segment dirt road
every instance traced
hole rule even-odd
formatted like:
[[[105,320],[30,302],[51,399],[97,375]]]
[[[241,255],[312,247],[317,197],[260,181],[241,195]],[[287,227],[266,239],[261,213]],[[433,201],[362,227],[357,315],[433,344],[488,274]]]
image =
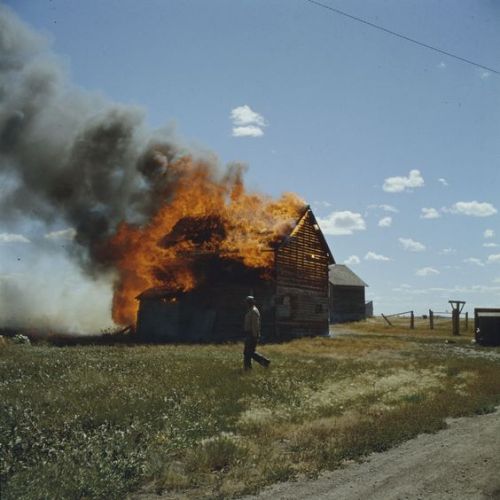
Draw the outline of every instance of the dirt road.
[[[500,499],[500,408],[494,413],[474,417],[447,420],[449,427],[435,434],[424,434],[389,451],[370,455],[363,464],[352,463],[341,469],[321,475],[318,480],[281,483],[266,489],[259,495],[245,499],[274,500],[310,499],[321,500],[331,499],[344,500],[393,500],[400,499],[445,500]]]

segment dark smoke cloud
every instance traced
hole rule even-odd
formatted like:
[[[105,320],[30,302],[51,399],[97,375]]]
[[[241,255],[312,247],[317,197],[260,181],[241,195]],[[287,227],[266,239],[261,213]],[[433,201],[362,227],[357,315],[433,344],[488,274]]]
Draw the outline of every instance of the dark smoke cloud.
[[[174,191],[177,179],[168,170],[169,164],[177,159],[185,149],[171,136],[149,131],[144,122],[144,113],[138,108],[114,104],[101,97],[83,91],[70,84],[61,64],[50,51],[47,42],[24,24],[8,8],[0,6],[0,178],[11,180],[12,188],[0,196],[0,221],[9,222],[20,216],[38,219],[50,224],[61,219],[76,230],[75,240],[79,245],[79,258],[89,272],[96,271],[103,263],[99,261],[97,249],[100,243],[110,235],[121,220],[143,222],[152,215],[160,203]]]

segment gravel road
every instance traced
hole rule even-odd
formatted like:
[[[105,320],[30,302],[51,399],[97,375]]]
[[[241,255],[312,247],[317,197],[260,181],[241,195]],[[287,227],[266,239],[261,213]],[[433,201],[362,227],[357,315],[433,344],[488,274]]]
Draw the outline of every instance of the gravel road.
[[[281,483],[265,489],[259,496],[245,497],[245,500],[278,500],[307,499],[324,500],[328,499],[347,500],[400,500],[407,499],[438,500],[469,500],[500,499],[500,408],[494,413],[473,417],[447,420],[448,428],[435,434],[424,434],[384,453],[371,454],[364,463],[352,463],[338,470],[323,474],[316,480]]]

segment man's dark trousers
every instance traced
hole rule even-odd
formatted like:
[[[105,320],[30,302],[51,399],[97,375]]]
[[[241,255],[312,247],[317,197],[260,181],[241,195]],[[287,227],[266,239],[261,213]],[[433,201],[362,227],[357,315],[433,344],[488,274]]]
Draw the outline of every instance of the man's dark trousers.
[[[252,364],[251,362],[252,358],[261,365],[265,367],[269,366],[270,362],[268,359],[256,352],[257,339],[252,336],[247,334],[245,339],[244,350],[244,368],[247,370],[252,368]]]

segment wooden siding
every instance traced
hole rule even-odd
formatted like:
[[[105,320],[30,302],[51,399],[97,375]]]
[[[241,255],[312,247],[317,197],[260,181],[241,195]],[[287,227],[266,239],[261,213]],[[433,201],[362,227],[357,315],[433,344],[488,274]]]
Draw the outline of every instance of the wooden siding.
[[[328,273],[329,255],[319,236],[319,227],[315,225],[309,210],[295,229],[276,253],[276,275],[277,283],[281,286],[297,287],[301,289],[313,290],[328,295]]]
[[[276,252],[276,337],[280,338],[328,334],[328,268],[330,256],[320,235],[320,230],[309,210],[301,220],[293,232]]]
[[[246,295],[253,294],[257,297],[257,305],[261,313],[261,334],[264,339],[274,337],[274,287],[268,282],[264,281],[256,287],[251,288],[245,285],[237,285],[215,286],[209,289],[196,290],[179,296],[175,301],[160,298],[142,299],[140,303],[138,318],[138,335],[149,341],[190,342],[219,342],[244,338],[243,321],[247,306],[245,301]]]

